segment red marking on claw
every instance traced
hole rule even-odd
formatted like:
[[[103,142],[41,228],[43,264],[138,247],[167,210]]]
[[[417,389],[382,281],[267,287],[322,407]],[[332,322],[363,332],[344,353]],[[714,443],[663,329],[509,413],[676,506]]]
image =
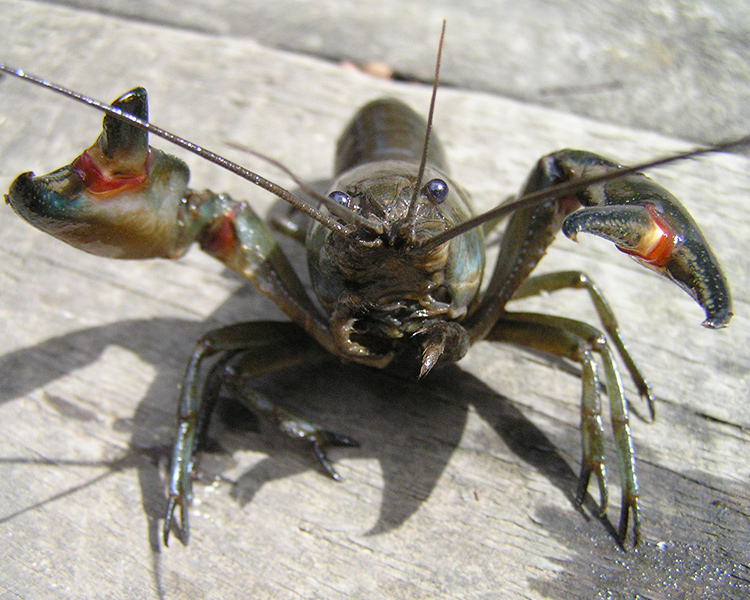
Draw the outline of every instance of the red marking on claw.
[[[223,218],[209,229],[205,236],[201,241],[200,245],[202,250],[215,257],[221,259],[228,257],[232,254],[236,246],[237,238],[234,226],[234,221],[237,211],[236,207],[225,214]]]
[[[142,171],[136,175],[120,176],[111,177],[103,173],[94,159],[85,151],[73,162],[72,167],[85,184],[88,193],[104,196],[110,196],[129,188],[135,187],[140,185],[147,179],[148,169],[148,157],[144,165]]]
[[[649,233],[643,237],[638,247],[633,249],[619,248],[623,252],[634,256],[655,267],[660,268],[666,267],[667,263],[680,239],[678,235],[671,228],[653,205],[647,205],[651,220],[651,227]]]

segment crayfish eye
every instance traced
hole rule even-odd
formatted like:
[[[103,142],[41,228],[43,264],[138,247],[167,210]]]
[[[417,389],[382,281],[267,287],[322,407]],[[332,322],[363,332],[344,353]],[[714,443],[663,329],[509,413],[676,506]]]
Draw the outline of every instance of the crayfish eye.
[[[339,204],[348,207],[351,199],[349,195],[344,192],[338,191],[334,191],[329,194],[329,198]]]
[[[448,197],[449,189],[447,184],[443,179],[436,178],[427,182],[424,187],[424,193],[433,203],[440,204]]]

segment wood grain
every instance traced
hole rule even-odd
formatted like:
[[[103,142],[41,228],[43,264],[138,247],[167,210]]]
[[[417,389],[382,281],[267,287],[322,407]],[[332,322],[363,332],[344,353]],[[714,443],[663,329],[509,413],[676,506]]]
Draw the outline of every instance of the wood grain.
[[[738,598],[750,593],[750,430],[749,215],[750,162],[739,156],[716,156],[654,174],[683,200],[711,241],[733,285],[736,315],[728,330],[703,331],[701,312],[687,296],[602,243],[557,241],[541,269],[582,268],[603,287],[658,397],[657,422],[649,424],[628,380],[643,500],[644,542],[639,551],[617,549],[607,522],[593,517],[593,501],[580,514],[572,506],[580,448],[577,426],[580,384],[575,368],[508,347],[478,345],[458,368],[447,369],[420,384],[329,361],[263,380],[262,385],[295,410],[360,441],[362,447],[332,452],[345,483],[326,480],[305,449],[249,427],[247,417],[228,406],[211,431],[224,451],[206,456],[192,514],[193,537],[189,546],[159,547],[166,453],[172,439],[177,387],[194,341],[206,330],[240,320],[284,318],[272,304],[197,250],[180,261],[115,262],[84,255],[28,227],[7,208],[0,212],[0,306],[2,355],[0,359],[0,597],[57,598],[592,598]],[[148,87],[153,121],[242,163],[269,172],[236,146],[245,145],[277,157],[303,177],[314,181],[328,176],[337,134],[360,104],[379,95],[395,96],[426,109],[430,91],[422,86],[375,80],[329,63],[264,48],[251,41],[194,33],[22,1],[3,1],[0,16],[4,60],[107,101],[136,85]],[[582,147],[632,162],[686,147],[676,140],[477,93],[446,89],[438,97],[437,124],[457,176],[485,209],[517,190],[537,157],[562,146]],[[49,171],[68,161],[97,136],[100,115],[7,78],[0,81],[0,188],[23,170]],[[195,187],[227,191],[267,211],[280,210],[260,192],[188,156]],[[587,298],[582,293],[564,292],[523,305],[596,321]],[[300,249],[284,244],[302,270],[305,262]],[[619,508],[616,486],[608,517],[616,522]]]

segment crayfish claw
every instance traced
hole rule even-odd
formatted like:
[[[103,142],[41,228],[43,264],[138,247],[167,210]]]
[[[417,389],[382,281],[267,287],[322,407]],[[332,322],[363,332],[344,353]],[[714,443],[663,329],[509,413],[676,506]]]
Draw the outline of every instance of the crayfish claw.
[[[605,184],[602,190],[589,192],[579,195],[583,208],[567,216],[562,225],[563,234],[574,240],[580,232],[591,233],[614,243],[618,249],[634,258],[637,262],[671,280],[687,292],[705,310],[704,326],[712,329],[725,327],[732,316],[732,304],[727,280],[707,241],[684,206],[666,190],[642,174],[633,174]],[[606,167],[599,164],[598,168],[615,168],[611,165]]]
[[[189,169],[182,161],[148,145],[148,133],[108,114],[103,120],[103,131],[94,143],[70,163],[46,175],[22,174],[11,185],[5,200],[19,216],[35,227],[70,245],[95,255],[113,258],[141,259],[158,257],[175,258],[186,252],[189,241],[180,238],[186,227],[185,197],[188,193]],[[137,88],[115,100],[112,106],[125,115],[144,120],[148,117],[147,97],[144,88]]]

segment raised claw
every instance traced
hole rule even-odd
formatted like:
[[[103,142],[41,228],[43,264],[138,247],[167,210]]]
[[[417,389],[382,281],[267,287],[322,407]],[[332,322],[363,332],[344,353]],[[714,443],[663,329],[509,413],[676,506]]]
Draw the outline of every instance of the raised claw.
[[[108,115],[103,120],[103,131],[93,145],[76,158],[72,163],[46,175],[36,176],[30,172],[20,174],[11,185],[6,200],[18,215],[35,227],[75,247],[95,255],[116,258],[138,259],[158,257],[172,258],[182,255],[189,246],[181,238],[180,213],[189,178],[188,168],[182,161],[148,145],[147,133]],[[143,120],[148,118],[147,94],[144,88],[136,88],[112,102],[112,106]]]
[[[666,190],[642,174],[634,174],[594,186],[577,196],[584,207],[566,217],[562,225],[563,234],[574,240],[579,232],[590,233],[611,241],[622,251],[630,255],[643,265],[670,279],[682,288],[701,305],[707,315],[703,325],[709,328],[720,328],[727,325],[732,316],[732,304],[728,283],[717,260],[696,223],[679,201]],[[616,164],[591,154],[577,151],[563,151],[569,154],[561,160],[574,160],[579,170],[583,164],[583,176],[592,176],[620,167]]]

